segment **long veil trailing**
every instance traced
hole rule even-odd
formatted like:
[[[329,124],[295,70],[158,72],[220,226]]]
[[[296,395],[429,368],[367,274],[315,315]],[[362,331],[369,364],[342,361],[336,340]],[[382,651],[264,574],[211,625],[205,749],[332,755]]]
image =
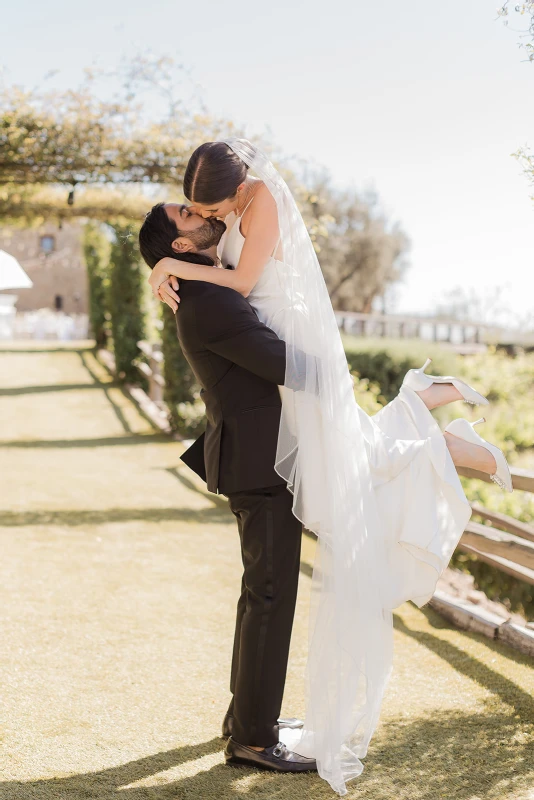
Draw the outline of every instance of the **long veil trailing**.
[[[392,606],[388,591],[384,535],[370,470],[368,446],[386,447],[368,416],[358,407],[335,316],[316,254],[304,222],[288,186],[266,156],[246,140],[232,139],[225,141],[267,186],[277,203],[281,240],[283,283],[291,312],[284,317],[283,334],[287,350],[286,380],[275,469],[285,479],[294,496],[293,512],[318,539],[312,586],[312,611],[307,672],[307,706],[304,731],[298,750],[317,759],[319,774],[340,794],[346,794],[345,782],[362,773],[362,761],[378,720],[380,708],[392,661]],[[295,351],[307,352],[306,391],[292,392],[292,374],[302,376],[302,359],[296,364]]]

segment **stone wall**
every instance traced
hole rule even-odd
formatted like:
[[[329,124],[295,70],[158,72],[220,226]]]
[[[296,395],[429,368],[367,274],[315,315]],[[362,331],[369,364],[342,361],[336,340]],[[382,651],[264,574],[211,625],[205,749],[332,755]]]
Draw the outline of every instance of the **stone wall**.
[[[63,310],[67,313],[87,313],[88,299],[87,278],[82,249],[82,224],[77,222],[63,224],[59,229],[57,224],[48,223],[33,229],[23,229],[0,227],[0,249],[9,253],[17,259],[34,283],[31,289],[10,290],[6,293],[19,295],[16,306],[18,311],[28,311],[44,308]]]

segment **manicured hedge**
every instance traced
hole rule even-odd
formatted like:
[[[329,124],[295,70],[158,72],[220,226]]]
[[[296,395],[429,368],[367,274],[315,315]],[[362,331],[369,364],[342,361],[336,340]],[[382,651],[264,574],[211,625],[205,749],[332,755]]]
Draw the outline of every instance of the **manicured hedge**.
[[[165,382],[164,399],[169,409],[169,422],[173,430],[187,437],[193,437],[201,431],[205,424],[204,404],[199,400],[199,387],[191,370],[182,352],[177,336],[175,315],[168,305],[162,303],[162,314],[163,326],[161,334],[162,340],[162,350],[164,358],[163,371]]]
[[[398,394],[404,376],[409,369],[422,367],[427,357],[433,358],[433,362],[426,371],[432,374],[459,374],[462,368],[461,360],[453,351],[449,351],[432,343],[429,344],[416,340],[369,339],[344,336],[343,340],[350,370],[361,377],[379,385],[381,394],[388,403]]]
[[[103,231],[100,224],[91,222],[84,226],[82,245],[87,269],[89,294],[89,317],[91,330],[98,349],[106,346],[109,333],[110,317],[108,305],[109,273],[110,241]]]
[[[112,326],[113,348],[116,364],[117,374],[120,380],[144,384],[133,362],[139,358],[138,341],[145,338],[145,323],[143,307],[143,298],[146,282],[146,266],[142,262],[137,245],[138,228],[132,224],[120,225],[112,225],[115,240],[111,243],[109,302]]]

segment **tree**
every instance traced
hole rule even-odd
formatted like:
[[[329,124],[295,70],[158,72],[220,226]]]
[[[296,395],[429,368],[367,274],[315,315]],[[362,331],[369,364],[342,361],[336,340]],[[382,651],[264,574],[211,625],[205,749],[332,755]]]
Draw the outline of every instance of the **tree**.
[[[123,222],[133,219],[141,221],[151,200],[144,193],[126,187],[118,188],[111,185],[82,187],[76,190],[76,198],[74,203],[68,205],[69,187],[32,184],[19,185],[13,184],[0,185],[0,216],[3,224],[30,227],[39,226],[45,221],[53,220],[59,222],[75,219],[89,219],[107,222],[117,220]]]
[[[145,325],[143,307],[143,290],[146,283],[146,268],[140,256],[137,243],[138,227],[130,224],[126,225],[113,224],[114,240],[111,245],[110,260],[110,285],[109,304],[111,316],[113,343],[117,375],[122,380],[140,383],[139,373],[133,362],[139,357],[137,342],[145,338]]]
[[[502,6],[498,9],[497,14],[503,21],[505,26],[509,26],[510,12],[511,10],[515,21],[519,18],[525,18],[527,27],[520,30],[521,38],[520,46],[525,52],[529,61],[534,61],[534,0],[529,0],[512,6],[509,0],[505,0]]]
[[[98,349],[106,346],[108,335],[109,305],[108,301],[109,283],[109,266],[111,243],[99,225],[92,223],[87,223],[84,228],[83,237],[83,250],[87,268],[89,295],[89,316],[92,332]]]
[[[162,194],[181,183],[189,155],[201,141],[237,134],[232,123],[209,116],[202,108],[184,102],[180,94],[179,73],[184,70],[171,59],[137,56],[113,73],[104,75],[107,83],[119,83],[112,100],[99,97],[97,84],[102,75],[87,70],[85,80],[77,89],[66,91],[24,90],[15,86],[0,88],[0,212],[4,223],[19,220],[82,217],[104,220],[141,218],[150,200],[146,189],[148,185],[157,186]],[[142,92],[149,89],[152,99],[159,96],[163,104],[156,119],[146,115],[141,100]]]
[[[519,45],[526,55],[529,62],[534,62],[534,0],[529,0],[512,6],[509,0],[505,0],[504,4],[498,9],[498,15],[507,27],[512,14],[514,21],[522,19],[526,20],[526,26],[519,30],[521,39]],[[522,167],[532,186],[534,186],[534,155],[528,146],[519,149],[512,155],[518,160]]]
[[[0,184],[22,185],[35,184],[71,185],[111,183],[115,184],[180,183],[191,151],[207,137],[231,133],[232,124],[192,111],[178,100],[167,97],[167,111],[157,122],[145,117],[139,98],[141,88],[151,85],[154,92],[161,88],[160,70],[172,71],[172,60],[160,59],[150,64],[136,58],[129,65],[126,77],[116,97],[110,100],[101,100],[96,91],[97,75],[87,71],[85,80],[77,90],[64,91],[24,90],[15,86],[5,87],[0,94]]]
[[[407,253],[409,246],[409,240],[398,224],[389,220],[381,209],[376,194],[368,193],[362,196],[352,190],[341,192],[332,188],[329,179],[324,177],[316,178],[305,202],[304,214],[307,218],[332,302],[336,309],[370,313],[377,298],[383,298],[388,286],[398,281],[408,266]]]

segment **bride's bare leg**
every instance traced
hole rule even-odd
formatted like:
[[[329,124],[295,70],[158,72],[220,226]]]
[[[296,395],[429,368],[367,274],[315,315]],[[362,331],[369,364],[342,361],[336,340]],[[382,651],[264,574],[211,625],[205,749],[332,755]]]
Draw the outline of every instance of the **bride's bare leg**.
[[[424,390],[416,392],[423,401],[429,410],[463,399],[461,393],[451,384],[443,384],[433,383],[431,386]]]
[[[494,456],[485,448],[466,441],[447,432],[443,432],[449,452],[456,467],[466,467],[478,470],[491,475],[496,473],[497,467]]]

